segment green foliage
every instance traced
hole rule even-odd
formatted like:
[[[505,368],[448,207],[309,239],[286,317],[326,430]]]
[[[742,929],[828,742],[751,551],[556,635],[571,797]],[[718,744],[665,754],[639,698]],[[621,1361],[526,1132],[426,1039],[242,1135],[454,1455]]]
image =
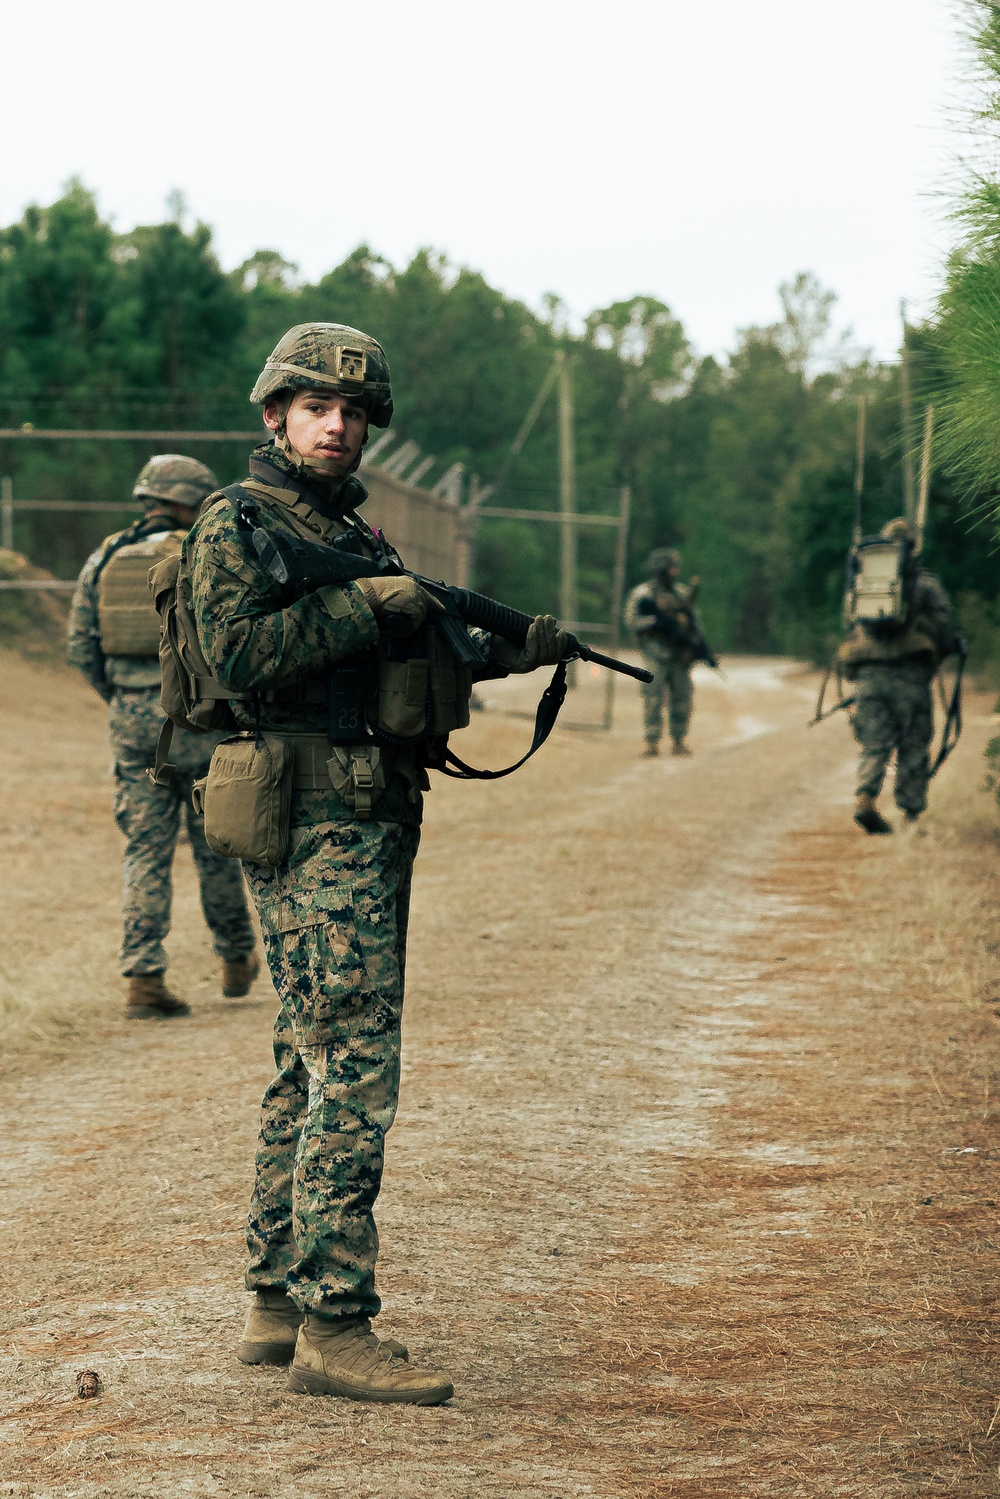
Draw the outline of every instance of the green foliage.
[[[76,181],[50,208],[33,207],[0,234],[0,424],[108,428],[251,428],[257,423],[246,397],[271,347],[292,323],[320,319],[366,327],[382,340],[392,365],[398,429],[436,459],[429,483],[455,462],[487,485],[505,468],[512,440],[562,349],[572,370],[578,507],[586,512],[616,513],[623,485],[632,489],[631,582],[653,545],[680,545],[687,573],[703,576],[701,601],[709,633],[717,649],[781,650],[821,658],[838,632],[844,558],[852,527],[855,424],[859,396],[866,395],[870,414],[864,509],[868,530],[901,510],[899,407],[895,372],[858,359],[833,332],[834,295],[806,273],[780,287],[781,318],[770,326],[745,329],[728,360],[696,360],[680,324],[663,302],[641,295],[593,311],[576,333],[555,296],[539,314],[427,248],[397,268],[364,244],[311,285],[277,251],[261,249],[230,274],[220,269],[206,225],[186,226],[180,201],[165,222],[120,235],[102,220],[92,196]],[[101,536],[130,519],[133,476],[151,454],[146,443],[7,443],[0,457],[20,500],[78,502],[70,514],[28,510],[17,516],[15,545],[60,576],[72,576]],[[559,534],[549,526],[483,518],[477,540],[477,585],[525,609],[557,608]],[[996,591],[982,548],[968,548],[961,489],[938,474],[933,493],[931,551],[947,582],[982,602],[976,639],[992,653]],[[500,503],[549,511],[558,504],[559,448],[556,398],[551,395],[504,484]],[[583,619],[608,619],[614,532],[594,527],[579,534],[579,608]],[[943,340],[923,329],[916,340],[925,394],[948,381]],[[246,443],[186,446],[229,483],[244,472]],[[120,515],[86,511],[85,504],[120,498]]]

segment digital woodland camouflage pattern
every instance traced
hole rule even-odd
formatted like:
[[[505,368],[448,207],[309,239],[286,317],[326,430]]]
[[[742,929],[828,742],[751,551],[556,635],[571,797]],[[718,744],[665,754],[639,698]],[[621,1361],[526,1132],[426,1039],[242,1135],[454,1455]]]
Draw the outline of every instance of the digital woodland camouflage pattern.
[[[175,728],[170,757],[178,769],[168,785],[154,785],[145,773],[155,758],[156,743],[163,719],[157,690],[115,692],[110,704],[109,732],[114,759],[114,818],[126,841],[123,865],[123,937],[120,968],[124,975],[165,972],[169,962],[163,945],[171,925],[172,867],[182,816],[185,823],[198,876],[202,909],[213,938],[213,949],[224,961],[245,957],[255,947],[240,867],[237,862],[214,853],[205,841],[203,820],[193,809],[190,795],[193,781],[206,773],[218,735],[195,735]]]
[[[918,661],[902,662],[889,665],[869,664],[858,669],[853,686],[856,701],[851,713],[852,729],[862,751],[859,759],[857,793],[878,797],[892,753],[896,751],[895,802],[902,810],[920,813],[926,808],[930,765],[929,748],[933,730],[933,708],[931,690],[934,666]]]
[[[285,1287],[301,1307],[334,1315],[376,1315],[381,1305],[374,1282],[379,1239],[372,1214],[382,1177],[385,1136],[395,1117],[399,1088],[401,1019],[410,879],[420,830],[391,823],[324,823],[296,828],[288,864],[276,869],[247,865],[248,882],[260,914],[266,955],[282,1003],[274,1033],[275,1078],[264,1095],[255,1184],[248,1221],[248,1288]]]
[[[273,1037],[277,1073],[263,1100],[256,1178],[248,1222],[249,1288],[286,1288],[300,1306],[334,1315],[375,1314],[381,1305],[374,1286],[378,1238],[372,1213],[381,1182],[385,1135],[394,1118],[398,1095],[405,942],[411,871],[419,837],[422,800],[402,777],[393,775],[375,807],[375,820],[360,823],[332,787],[293,793],[290,857],[278,868],[246,864],[247,883],[260,915],[267,961],[281,1003]],[[376,644],[380,630],[356,584],[327,586],[284,606],[230,500],[222,499],[204,509],[186,541],[180,581],[208,664],[233,689],[261,691],[261,726],[272,732],[326,734],[327,708],[321,697],[298,701],[268,701],[268,689],[289,689],[325,679],[336,662]],[[269,445],[253,455],[272,466],[263,472],[268,485],[280,487],[291,466]],[[264,524],[283,525],[281,494],[253,489]],[[316,514],[318,536],[335,534],[343,527]],[[241,726],[251,727],[254,717],[247,703],[233,707]]]
[[[655,580],[639,583],[628,595],[625,612],[626,627],[634,633],[646,668],[653,673],[653,682],[642,684],[645,740],[649,743],[658,743],[662,735],[664,697],[669,703],[669,734],[674,741],[682,741],[687,735],[693,703],[693,685],[691,677],[691,652],[666,640],[662,635],[647,627],[650,616],[640,613],[639,604],[645,600],[652,600],[666,613],[686,612],[694,616],[693,593],[689,586],[678,582],[667,588]]]

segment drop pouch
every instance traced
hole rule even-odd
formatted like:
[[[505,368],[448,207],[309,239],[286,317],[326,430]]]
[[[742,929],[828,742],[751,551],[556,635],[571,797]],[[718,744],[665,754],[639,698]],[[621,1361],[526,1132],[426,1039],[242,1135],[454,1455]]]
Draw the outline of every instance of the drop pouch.
[[[270,866],[283,864],[288,852],[295,759],[294,749],[276,734],[249,732],[227,737],[214,749],[207,777],[194,785],[194,808],[204,815],[205,838],[211,848],[222,855]]]

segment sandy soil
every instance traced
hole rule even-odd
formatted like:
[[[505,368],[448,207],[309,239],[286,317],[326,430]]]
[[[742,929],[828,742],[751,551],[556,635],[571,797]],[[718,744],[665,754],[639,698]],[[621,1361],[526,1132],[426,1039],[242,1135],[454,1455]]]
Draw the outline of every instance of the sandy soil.
[[[286,1394],[283,1371],[244,1368],[232,1357],[243,1314],[241,1235],[274,998],[264,982],[245,1003],[222,1000],[185,850],[180,853],[171,978],[196,1006],[189,1021],[127,1026],[114,969],[119,844],[111,820],[101,708],[71,678],[4,658],[0,765],[14,793],[1,814],[5,876],[1,920],[8,1019],[0,1101],[4,1243],[0,1496],[365,1496],[676,1496],[996,1494],[1000,1387],[996,1362],[996,982],[996,809],[977,789],[989,717],[983,702],[939,783],[923,838],[865,839],[849,821],[853,749],[843,721],[807,730],[816,682],[785,662],[736,662],[725,680],[699,673],[693,760],[640,761],[637,701],[625,686],[613,734],[565,726],[525,771],[495,786],[439,785],[431,796],[416,882],[401,1105],[380,1206],[384,1326],[455,1378],[456,1398],[441,1410],[381,1409]],[[534,683],[499,683],[460,747],[472,763],[501,764],[525,745]],[[565,712],[569,723],[596,723],[603,684],[587,675]],[[78,1370],[100,1373],[100,1399],[74,1398]]]

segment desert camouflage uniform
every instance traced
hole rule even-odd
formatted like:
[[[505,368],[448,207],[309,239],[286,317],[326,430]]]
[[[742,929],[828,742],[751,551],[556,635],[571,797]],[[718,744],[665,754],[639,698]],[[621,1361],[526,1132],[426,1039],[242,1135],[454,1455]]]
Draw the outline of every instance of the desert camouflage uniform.
[[[157,740],[164,718],[159,706],[159,663],[156,657],[103,657],[99,643],[97,590],[94,579],[108,549],[121,533],[116,533],[94,551],[82,570],[73,599],[69,625],[68,658],[107,703],[115,783],[114,816],[126,842],[123,864],[123,939],[120,957],[123,975],[161,973],[169,966],[163,943],[170,929],[173,859],[183,813],[198,874],[202,907],[213,938],[214,950],[224,961],[244,957],[253,950],[254,940],[239,866],[213,852],[205,841],[202,821],[191,804],[191,782],[205,773],[218,736],[199,736],[176,729],[170,755],[179,771],[168,786],[154,786],[144,772],[154,761]],[[164,514],[165,529],[173,529],[177,522]]]
[[[303,1309],[341,1316],[377,1314],[381,1303],[374,1287],[378,1239],[373,1213],[383,1170],[384,1139],[397,1107],[406,928],[411,872],[419,838],[423,799],[413,777],[393,772],[368,821],[360,821],[332,787],[293,791],[290,854],[278,868],[246,863],[247,882],[259,912],[268,964],[281,1004],[274,1031],[275,1078],[265,1094],[248,1231],[249,1289],[287,1288]],[[236,505],[226,497],[207,502],[186,543],[180,579],[209,667],[230,689],[258,691],[262,729],[283,733],[327,734],[326,699],[295,700],[303,682],[323,682],[334,664],[377,644],[380,628],[357,584],[327,585],[285,606],[238,519]],[[312,507],[318,536],[345,529],[327,495],[302,483],[282,454],[269,443],[253,454],[249,484],[265,524],[281,525],[284,506],[302,498]],[[352,477],[339,492],[342,506],[357,504],[366,492]],[[249,704],[233,703],[238,722],[246,728],[255,722]]]
[[[655,579],[638,584],[628,595],[625,612],[626,627],[634,633],[647,670],[653,673],[653,681],[641,686],[644,704],[644,732],[647,743],[658,744],[662,735],[664,695],[669,703],[669,731],[672,741],[682,742],[687,735],[693,704],[693,685],[691,675],[692,651],[670,643],[656,630],[651,617],[640,612],[639,606],[642,601],[652,599],[664,613],[694,616],[693,591],[687,584],[676,582],[667,587]]]
[[[931,686],[938,664],[954,647],[957,624],[954,610],[938,578],[922,569],[914,574],[912,599],[907,623],[896,631],[857,625],[838,655],[846,676],[852,681],[855,703],[851,712],[852,731],[861,748],[856,794],[878,797],[893,751],[896,755],[895,801],[901,810],[919,815],[926,807],[930,767],[929,748],[933,733],[933,708]]]

